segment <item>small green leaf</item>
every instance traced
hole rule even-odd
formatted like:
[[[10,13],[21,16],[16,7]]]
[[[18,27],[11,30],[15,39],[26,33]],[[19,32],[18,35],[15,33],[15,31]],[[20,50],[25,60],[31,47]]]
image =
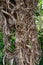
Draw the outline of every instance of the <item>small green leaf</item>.
[[[16,36],[12,36],[11,39],[15,41],[16,38],[14,37]]]

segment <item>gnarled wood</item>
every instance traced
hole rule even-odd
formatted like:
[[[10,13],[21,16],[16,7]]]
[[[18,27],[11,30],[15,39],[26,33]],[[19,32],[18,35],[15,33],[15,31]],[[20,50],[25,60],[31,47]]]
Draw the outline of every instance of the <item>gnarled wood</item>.
[[[2,20],[4,18],[3,24],[1,25],[3,25],[2,30],[3,28],[3,36],[4,34],[3,38],[4,36],[3,40],[4,38],[5,50],[5,55],[6,55],[4,59],[3,58],[3,62],[5,60],[7,60],[11,63],[9,65],[13,65],[13,61],[14,63],[15,61],[16,65],[35,65],[35,63],[38,63],[39,64],[40,59],[39,59],[41,55],[41,49],[37,39],[37,33],[35,21],[34,16],[34,11],[37,6],[37,2],[38,4],[37,0],[7,0],[9,1],[6,0],[2,1],[4,0],[0,1],[4,3],[1,5],[3,5],[1,9],[1,11],[3,14]],[[14,31],[16,39],[14,44],[16,47],[14,52],[10,52],[8,49],[10,45],[11,46],[10,38],[12,35],[11,36],[12,29],[13,31],[15,27],[15,33]],[[4,63],[3,65],[8,65],[6,64]]]

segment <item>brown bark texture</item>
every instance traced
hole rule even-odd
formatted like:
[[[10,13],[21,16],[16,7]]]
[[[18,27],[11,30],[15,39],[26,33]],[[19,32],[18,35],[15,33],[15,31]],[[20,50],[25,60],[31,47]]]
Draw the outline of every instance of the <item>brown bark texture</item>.
[[[0,2],[0,28],[2,29],[3,35],[3,40],[5,45],[4,50],[5,54],[3,60],[3,65],[8,65],[7,63],[7,59],[8,60],[10,64],[9,65],[35,65],[36,63],[39,64],[41,54],[41,50],[40,45],[38,42],[37,37],[37,32],[34,16],[34,11],[37,6],[38,2],[38,0],[0,0],[1,4]],[[10,40],[11,36],[15,36],[16,38],[15,42],[14,43],[14,44],[16,48],[15,47],[14,52],[12,52],[7,48],[11,47],[12,42],[11,44]],[[14,33],[12,33],[13,30]],[[15,64],[14,63],[15,61]]]

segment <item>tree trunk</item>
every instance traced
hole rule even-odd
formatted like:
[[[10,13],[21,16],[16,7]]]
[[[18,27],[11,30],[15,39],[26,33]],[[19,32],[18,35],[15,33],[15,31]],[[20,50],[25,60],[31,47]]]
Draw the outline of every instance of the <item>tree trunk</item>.
[[[4,1],[8,1],[5,3],[8,5],[4,6],[6,5],[3,5],[4,9],[0,11],[4,14],[2,14],[4,19],[3,32],[4,35],[2,36],[5,38],[3,38],[5,46],[5,55],[3,59],[3,65],[8,65],[7,63],[9,61],[10,64],[9,65],[14,65],[13,64],[14,61],[15,63],[15,65],[35,65],[36,63],[39,64],[40,59],[39,59],[41,55],[41,49],[37,39],[37,33],[35,21],[34,16],[34,11],[37,6],[37,0],[13,0],[15,1],[11,0],[10,1],[8,0],[9,1],[6,0]],[[8,48],[11,46],[10,37],[11,39],[12,33],[11,35],[12,30],[16,29],[15,30],[15,33],[14,31],[15,35],[14,34],[12,35],[16,37],[15,43],[14,44],[16,48],[14,49],[15,51],[14,52],[10,52]]]

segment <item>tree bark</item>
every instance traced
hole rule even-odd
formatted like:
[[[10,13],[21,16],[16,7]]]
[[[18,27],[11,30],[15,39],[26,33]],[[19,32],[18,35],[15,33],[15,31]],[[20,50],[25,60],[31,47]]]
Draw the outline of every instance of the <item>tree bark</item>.
[[[3,29],[2,27],[3,31],[3,35],[4,33],[3,37],[5,38],[3,38],[5,46],[5,55],[3,59],[3,65],[7,65],[9,64],[6,64],[7,61],[5,60],[8,60],[10,64],[9,65],[13,65],[13,62],[15,62],[15,65],[35,65],[36,63],[39,64],[40,59],[39,59],[41,55],[41,48],[39,42],[38,44],[37,35],[37,31],[34,17],[34,11],[37,6],[37,2],[38,4],[37,0],[13,0],[15,1],[11,0],[10,1],[8,0],[9,1],[5,0],[4,4],[6,1],[7,6],[4,7],[4,5],[2,6],[6,9],[2,9],[1,11],[3,14],[4,22],[3,20],[4,25],[3,23]],[[11,36],[12,29],[13,31],[15,27],[15,33],[14,31],[16,39],[14,44],[16,47],[14,52],[10,52],[8,49],[10,45],[11,46],[10,38],[12,35]],[[12,5],[13,8],[11,8]]]

